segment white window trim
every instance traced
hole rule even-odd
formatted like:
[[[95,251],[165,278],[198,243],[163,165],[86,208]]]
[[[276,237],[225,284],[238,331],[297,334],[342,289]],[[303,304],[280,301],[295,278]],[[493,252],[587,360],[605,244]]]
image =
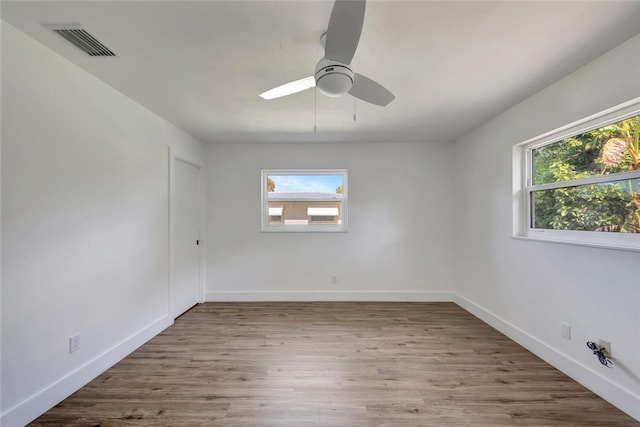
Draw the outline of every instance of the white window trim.
[[[532,171],[530,170],[532,150],[548,145],[572,136],[576,135],[626,119],[640,114],[640,97],[577,121],[515,145],[513,151],[513,238],[531,240],[621,250],[640,251],[640,235],[632,234],[605,232],[535,229],[531,227],[531,191],[599,183],[632,178],[640,178],[640,171],[630,171],[613,175],[595,176],[557,183],[552,183],[533,186],[532,179]]]
[[[261,232],[348,232],[348,173],[347,169],[265,169],[261,171]],[[342,207],[341,212],[342,213],[341,222],[337,224],[313,224],[310,222],[306,224],[270,224],[268,213],[269,209],[268,204],[267,177],[270,175],[332,175],[341,176],[343,181]]]

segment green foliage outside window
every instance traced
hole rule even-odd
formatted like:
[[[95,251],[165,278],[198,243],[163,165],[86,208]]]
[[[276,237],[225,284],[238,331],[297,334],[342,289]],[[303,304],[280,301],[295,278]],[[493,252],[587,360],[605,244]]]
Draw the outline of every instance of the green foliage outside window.
[[[537,191],[533,193],[534,228],[568,230],[599,231],[613,231],[631,233],[640,233],[640,179],[620,181],[561,188],[550,190]],[[640,169],[640,115],[611,125],[580,134],[533,150],[533,185],[566,181],[597,175],[605,175]]]

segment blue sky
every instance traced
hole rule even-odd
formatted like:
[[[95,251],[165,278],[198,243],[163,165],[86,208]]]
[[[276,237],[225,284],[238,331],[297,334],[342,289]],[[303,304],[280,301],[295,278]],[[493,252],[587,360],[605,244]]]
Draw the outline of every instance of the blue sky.
[[[336,188],[342,185],[342,175],[268,175],[275,183],[275,192],[314,192],[335,193]]]

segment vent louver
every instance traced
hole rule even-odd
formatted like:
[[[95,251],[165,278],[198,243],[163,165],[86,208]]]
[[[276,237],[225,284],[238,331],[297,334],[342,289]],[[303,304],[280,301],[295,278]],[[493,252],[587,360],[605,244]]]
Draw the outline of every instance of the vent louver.
[[[117,55],[114,52],[97,39],[79,24],[46,24],[45,27],[58,34],[78,48],[90,56],[95,57],[113,57]]]

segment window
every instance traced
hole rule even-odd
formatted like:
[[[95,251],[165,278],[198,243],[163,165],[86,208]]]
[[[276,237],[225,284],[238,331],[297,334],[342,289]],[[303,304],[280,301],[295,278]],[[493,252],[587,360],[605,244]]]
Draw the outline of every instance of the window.
[[[347,170],[326,169],[324,170],[263,170],[261,182],[262,204],[262,231],[300,232],[347,232]]]
[[[620,248],[640,249],[640,100],[637,99],[617,108],[526,142],[515,147],[514,177],[522,182],[516,190],[517,199],[515,220],[518,225],[515,231],[517,235],[564,242]]]

